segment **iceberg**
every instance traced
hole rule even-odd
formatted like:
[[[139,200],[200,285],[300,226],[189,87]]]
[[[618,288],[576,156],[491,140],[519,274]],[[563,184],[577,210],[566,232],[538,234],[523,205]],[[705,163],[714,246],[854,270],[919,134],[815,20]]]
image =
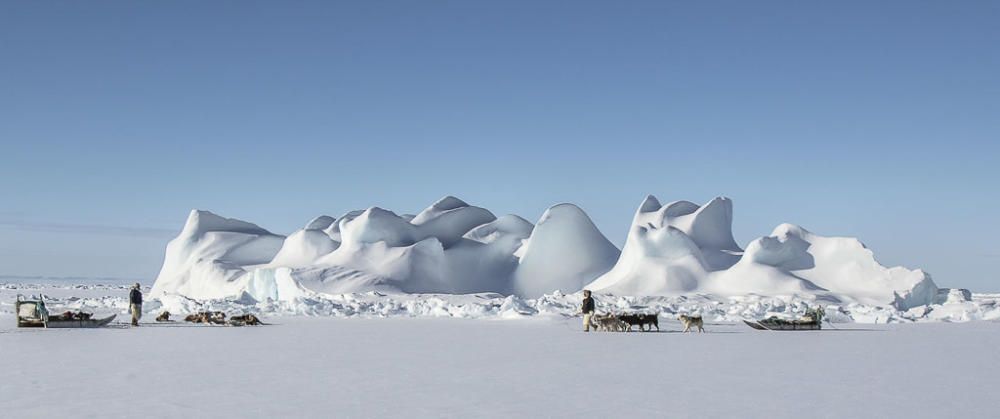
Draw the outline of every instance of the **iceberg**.
[[[512,213],[498,217],[487,210],[448,195],[412,216],[377,207],[351,211],[339,217],[319,216],[285,238],[253,224],[197,210],[191,212],[180,234],[167,245],[164,263],[150,294],[155,298],[173,294],[193,299],[245,298],[284,301],[316,295],[374,292],[396,294],[461,294],[492,293],[533,299],[554,293],[571,294],[586,288],[599,293],[639,297],[701,295],[725,298],[744,296],[800,296],[832,302],[890,306],[902,311],[934,303],[940,293],[930,275],[919,269],[881,266],[868,248],[855,238],[822,236],[792,224],[781,224],[768,235],[751,241],[744,250],[732,236],[733,202],[722,196],[702,205],[680,200],[664,204],[650,194],[639,205],[621,251],[604,236],[583,209],[567,202],[547,208],[535,225]]]
[[[770,235],[752,241],[744,252],[737,246],[731,232],[732,214],[731,200],[719,197],[700,207],[683,200],[661,206],[654,196],[649,196],[642,202],[635,216],[621,257],[615,267],[587,286],[592,290],[623,295],[662,296],[693,294],[708,294],[724,296],[755,295],[813,295],[832,302],[848,301],[876,305],[890,305],[902,310],[933,303],[938,291],[930,276],[921,270],[911,270],[901,267],[886,268],[877,262],[872,252],[856,239],[816,235],[798,226],[782,223]]]

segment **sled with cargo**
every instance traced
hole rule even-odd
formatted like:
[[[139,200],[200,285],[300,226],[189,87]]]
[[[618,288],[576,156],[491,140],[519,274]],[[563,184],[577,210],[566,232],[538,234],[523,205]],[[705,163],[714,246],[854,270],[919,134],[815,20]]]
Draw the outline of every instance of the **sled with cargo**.
[[[772,317],[763,320],[753,321],[744,320],[744,323],[757,330],[785,331],[808,330],[821,330],[821,321],[824,314],[823,309],[819,308],[814,310],[809,310],[802,318],[795,320],[789,320]]]
[[[117,316],[113,314],[103,318],[93,318],[89,314],[79,312],[75,313],[71,312],[55,315],[50,315],[42,299],[32,300],[18,296],[14,306],[17,314],[17,327],[22,328],[98,328],[108,325]]]

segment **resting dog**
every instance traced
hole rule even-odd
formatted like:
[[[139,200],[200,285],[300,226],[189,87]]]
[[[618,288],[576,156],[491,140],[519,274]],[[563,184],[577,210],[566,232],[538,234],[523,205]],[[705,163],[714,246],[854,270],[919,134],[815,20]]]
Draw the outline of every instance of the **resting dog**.
[[[158,322],[169,322],[170,313],[167,311],[163,311],[157,316],[155,320]]]
[[[642,331],[647,331],[646,327],[648,324],[648,329],[650,332],[654,326],[659,332],[658,321],[658,314],[624,314],[617,317],[622,321],[628,325],[626,331],[631,331],[633,325],[638,325]]]
[[[251,314],[243,314],[245,315],[234,316],[230,318],[229,323],[232,326],[247,326],[262,325],[263,323],[255,315]]]
[[[679,317],[679,319],[684,326],[683,332],[689,332],[692,326],[697,328],[699,332],[704,332],[703,321],[702,317],[700,315],[690,316],[681,314]]]
[[[201,312],[194,314],[188,315],[184,321],[196,323],[217,324],[226,324],[226,317],[224,313],[216,311],[214,312]]]

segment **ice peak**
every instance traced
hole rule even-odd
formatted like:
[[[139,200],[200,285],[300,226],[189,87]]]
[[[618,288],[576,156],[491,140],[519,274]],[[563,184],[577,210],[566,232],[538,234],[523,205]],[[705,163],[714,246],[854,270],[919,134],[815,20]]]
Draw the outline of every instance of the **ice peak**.
[[[193,209],[189,214],[183,229],[183,234],[190,235],[198,235],[209,232],[216,231],[236,232],[238,233],[262,235],[273,235],[270,232],[260,227],[255,224],[236,219],[226,218],[215,214],[209,211]]]
[[[801,237],[806,236],[811,234],[809,231],[800,226],[794,224],[788,223],[783,223],[779,225],[772,231],[771,236],[783,237],[790,236],[794,236]]]
[[[659,200],[655,196],[650,194],[651,195],[647,195],[640,205],[638,209],[638,213],[646,213],[658,211],[661,207]]]
[[[620,251],[600,232],[586,213],[576,205],[564,203],[555,205],[547,209],[536,224],[529,237],[515,255],[519,258],[519,264],[513,278],[512,287],[516,294],[533,298],[556,289],[569,290],[578,290],[588,283],[611,268],[620,255]]]
[[[444,214],[476,208],[457,198],[449,195],[440,199],[422,211],[411,219],[410,222],[417,225],[426,223]]]
[[[440,199],[433,204],[432,203],[432,207],[441,210],[449,210],[463,207],[467,207],[470,205],[459,198],[449,195]]]
[[[701,247],[732,250],[740,250],[732,235],[733,210],[732,201],[727,198],[719,197],[713,199],[694,213],[686,231]]]
[[[565,217],[582,220],[592,223],[592,221],[584,211],[576,205],[568,203],[561,203],[552,206],[546,210],[536,224],[539,226],[554,217]]]
[[[304,230],[323,230],[331,226],[335,222],[334,218],[326,215],[322,215],[315,218],[305,225]]]

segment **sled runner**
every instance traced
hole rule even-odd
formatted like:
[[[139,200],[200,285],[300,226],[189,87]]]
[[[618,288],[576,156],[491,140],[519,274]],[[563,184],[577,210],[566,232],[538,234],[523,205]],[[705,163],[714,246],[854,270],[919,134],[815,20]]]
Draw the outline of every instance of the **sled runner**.
[[[744,320],[744,323],[757,330],[773,330],[777,331],[794,330],[821,330],[821,324],[817,321],[790,321],[771,318],[757,322],[753,322]]]

